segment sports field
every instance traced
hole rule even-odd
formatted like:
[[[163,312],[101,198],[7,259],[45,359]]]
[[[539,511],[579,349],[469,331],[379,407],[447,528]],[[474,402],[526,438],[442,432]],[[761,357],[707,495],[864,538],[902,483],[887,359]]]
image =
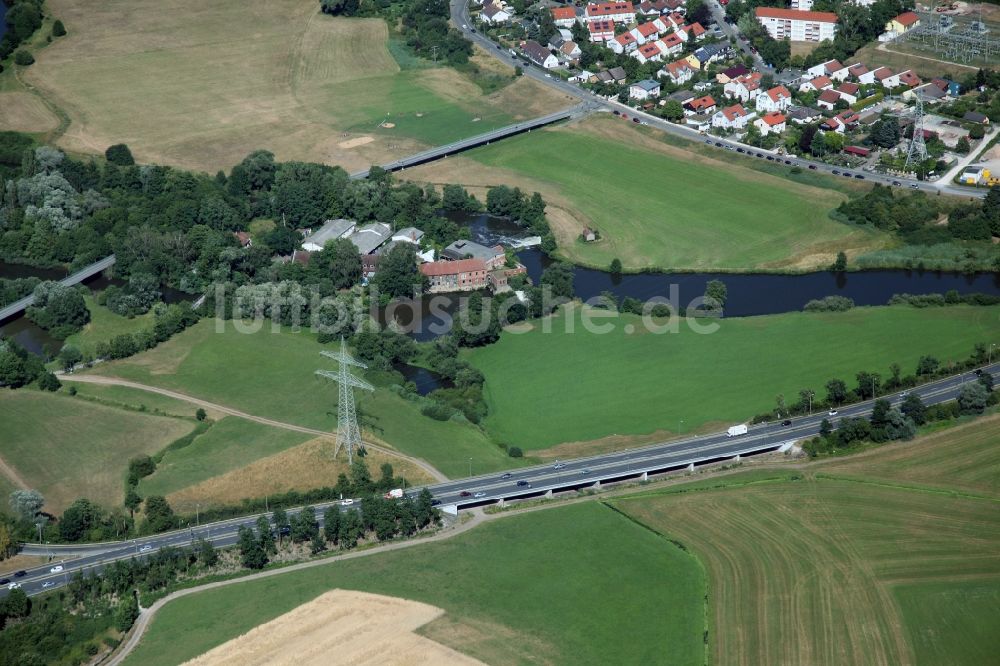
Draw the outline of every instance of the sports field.
[[[58,145],[73,152],[102,153],[109,144],[127,142],[138,161],[163,163],[198,170],[228,169],[254,149],[269,149],[281,160],[293,159],[343,165],[349,172],[413,152],[426,145],[442,143],[473,134],[544,109],[555,110],[566,102],[526,78],[486,97],[470,79],[446,67],[400,67],[387,46],[389,34],[382,19],[340,19],[321,14],[316,0],[112,0],[102,3],[50,0],[46,7],[66,24],[69,34],[36,54],[37,63],[25,71],[25,78],[68,115],[72,122]]]
[[[670,145],[618,118],[603,114],[569,126],[537,131],[472,151],[459,160],[418,168],[410,177],[438,182],[459,182],[479,186],[507,183],[542,192],[550,204],[549,217],[562,257],[584,265],[605,268],[618,257],[627,271],[653,267],[668,270],[801,270],[829,266],[840,250],[851,252],[886,244],[885,235],[854,229],[827,217],[846,196],[830,189],[810,186],[748,168],[731,157],[724,161]],[[584,225],[598,229],[601,239],[587,244],[578,238]]]
[[[982,477],[1000,474],[1000,457],[994,445],[987,454],[980,442],[1000,439],[1000,422],[995,416],[911,442],[891,445],[861,456],[809,467],[803,478],[729,488],[652,494],[612,502],[621,510],[688,547],[707,567],[709,587],[711,662],[729,664],[863,664],[976,665],[992,662],[1000,650],[1000,636],[995,631],[1000,615],[1000,516],[997,490],[967,495]],[[940,459],[926,458],[927,448],[945,447],[953,457],[976,459],[978,469],[960,469],[962,463],[940,466]],[[878,465],[886,453],[883,478],[868,483],[849,480],[869,476],[872,464]],[[943,489],[954,483],[959,492],[930,491],[908,484],[913,477]],[[905,471],[898,478],[889,471],[893,465]]]
[[[254,335],[237,333],[231,322],[226,322],[222,333],[215,332],[215,320],[205,320],[152,350],[127,359],[95,366],[91,372],[167,388],[268,418],[333,432],[336,427],[337,386],[314,376],[315,369],[335,369],[335,365],[321,357],[319,351],[328,347],[317,343],[313,334],[287,332],[271,333],[270,324]],[[418,405],[405,400],[386,388],[370,393],[356,393],[363,429],[368,437],[383,441],[402,452],[425,459],[449,477],[468,476],[471,457],[473,474],[504,469],[517,464],[475,427],[454,421],[441,422],[421,415]]]
[[[582,325],[578,306],[536,324],[526,333],[504,332],[497,344],[471,350],[466,357],[485,374],[490,414],[483,423],[496,439],[528,449],[544,449],[563,442],[585,442],[615,435],[646,435],[659,432],[689,432],[701,426],[738,423],[775,407],[775,397],[782,393],[788,403],[796,402],[800,389],[812,388],[823,399],[827,380],[840,377],[853,389],[858,371],[875,371],[887,378],[891,362],[900,363],[904,374],[913,373],[919,356],[931,354],[944,363],[969,357],[976,343],[997,339],[999,307],[957,307],[918,309],[909,307],[856,308],[845,313],[799,313],[719,320],[717,332],[699,335],[681,321],[677,333],[649,334],[637,316],[625,315],[613,320],[596,320],[601,325],[613,324],[613,330],[603,334],[588,332]]]
[[[448,540],[199,593],[171,602],[156,615],[148,632],[126,663],[153,666],[178,664],[336,588],[365,591],[422,602],[444,609],[445,616],[421,628],[418,633],[489,664],[532,663],[555,664],[668,664],[700,666],[704,659],[704,573],[695,559],[666,540],[595,502],[504,518]]]
[[[129,458],[139,454],[153,454],[193,429],[193,421],[123,410],[61,395],[23,389],[0,391],[0,421],[3,425],[0,440],[0,455],[30,487],[39,490],[46,499],[45,511],[59,513],[75,500],[84,497],[108,507],[120,505],[123,497],[124,479]]]

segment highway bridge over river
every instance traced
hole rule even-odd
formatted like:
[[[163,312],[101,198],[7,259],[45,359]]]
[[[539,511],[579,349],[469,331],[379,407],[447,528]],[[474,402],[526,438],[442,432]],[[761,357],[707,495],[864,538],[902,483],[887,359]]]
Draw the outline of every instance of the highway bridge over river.
[[[68,286],[76,285],[105,270],[114,264],[116,259],[115,255],[110,255],[62,279],[58,283]],[[19,315],[28,307],[34,303],[34,295],[29,295],[5,307],[0,310],[0,322]]]
[[[751,426],[745,436],[728,437],[722,432],[545,465],[512,469],[508,472],[455,480],[427,486],[443,511],[453,514],[466,509],[589,489],[599,489],[604,484],[647,480],[654,475],[682,472],[712,463],[781,450],[792,442],[804,440],[817,435],[823,418],[829,418],[835,427],[841,418],[869,417],[874,401],[867,401],[840,408],[836,417],[829,417],[826,412],[795,418],[789,427],[774,423]],[[205,524],[128,541],[98,544],[54,545],[24,544],[22,553],[51,557],[54,562],[25,571],[24,575],[14,580],[30,595],[64,586],[77,571],[96,573],[115,560],[146,556],[161,548],[187,546],[203,538],[219,547],[235,545],[239,526],[254,527],[259,514]],[[920,396],[925,404],[930,405],[956,399],[963,385],[977,380],[975,373],[968,371],[916,387],[910,391]],[[320,523],[327,508],[338,507],[343,511],[356,509],[358,505],[344,506],[338,501],[314,505]],[[996,378],[1000,375],[1000,362],[981,369]],[[903,400],[902,395],[884,396],[897,405]],[[406,489],[407,496],[416,496],[422,487]],[[49,570],[56,564],[63,566],[59,572]],[[4,587],[0,595],[7,595]]]

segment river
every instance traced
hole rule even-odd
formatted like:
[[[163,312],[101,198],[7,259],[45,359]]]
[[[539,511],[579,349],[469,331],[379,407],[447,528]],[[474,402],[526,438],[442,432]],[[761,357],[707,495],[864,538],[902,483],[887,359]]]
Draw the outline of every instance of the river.
[[[2,39],[7,29],[7,25],[5,21],[5,17],[7,9],[7,7],[4,0],[0,0],[0,39]]]

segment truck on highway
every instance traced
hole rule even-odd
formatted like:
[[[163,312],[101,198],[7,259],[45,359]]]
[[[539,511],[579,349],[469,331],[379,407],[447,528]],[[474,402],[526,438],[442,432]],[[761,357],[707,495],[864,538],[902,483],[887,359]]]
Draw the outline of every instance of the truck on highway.
[[[384,494],[384,499],[401,499],[403,496],[403,490],[400,488],[396,488],[391,490]]]
[[[746,434],[748,432],[748,428],[746,424],[740,424],[733,426],[729,427],[727,431],[727,436],[732,437]]]

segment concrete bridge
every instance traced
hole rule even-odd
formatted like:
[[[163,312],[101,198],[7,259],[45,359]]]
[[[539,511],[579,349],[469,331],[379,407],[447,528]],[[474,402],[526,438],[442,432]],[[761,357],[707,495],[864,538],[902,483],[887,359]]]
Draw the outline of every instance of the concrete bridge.
[[[93,276],[105,270],[114,264],[116,260],[115,255],[110,255],[82,269],[59,281],[62,285],[69,286],[76,285]],[[0,310],[0,322],[19,315],[28,307],[34,303],[34,295],[29,295],[1,309]]]

